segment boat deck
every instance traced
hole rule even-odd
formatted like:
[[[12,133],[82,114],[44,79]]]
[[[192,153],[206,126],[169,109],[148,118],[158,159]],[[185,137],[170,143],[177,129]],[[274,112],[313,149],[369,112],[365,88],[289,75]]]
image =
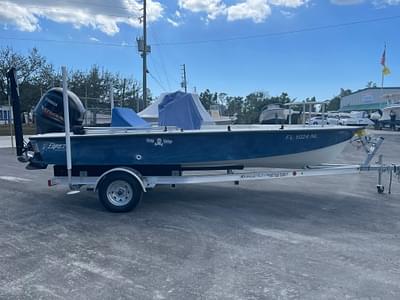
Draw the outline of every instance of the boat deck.
[[[261,125],[256,124],[252,125],[207,125],[198,130],[184,130],[171,126],[164,127],[159,126],[148,128],[118,127],[85,127],[85,134],[75,134],[71,133],[71,136],[81,137],[89,135],[129,135],[162,134],[171,134],[206,133],[226,132],[230,131],[239,132],[270,131],[299,131],[310,130],[314,131],[335,130],[352,130],[363,127],[351,126],[325,125],[326,126],[316,125],[283,125],[283,129],[281,125]],[[64,137],[65,133],[61,132],[56,133],[50,133],[34,135],[32,138]]]

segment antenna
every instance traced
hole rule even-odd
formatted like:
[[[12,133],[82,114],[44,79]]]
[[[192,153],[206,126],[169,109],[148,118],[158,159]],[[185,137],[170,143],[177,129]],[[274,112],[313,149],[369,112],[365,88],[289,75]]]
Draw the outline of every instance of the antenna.
[[[184,88],[185,93],[187,93],[187,84],[186,71],[186,67],[184,63],[182,66],[181,72],[182,70],[182,78],[181,87]]]

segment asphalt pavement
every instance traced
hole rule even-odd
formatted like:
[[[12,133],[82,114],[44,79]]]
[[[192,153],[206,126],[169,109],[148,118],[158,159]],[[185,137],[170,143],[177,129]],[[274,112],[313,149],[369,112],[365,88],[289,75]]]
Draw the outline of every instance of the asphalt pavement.
[[[376,173],[354,175],[317,177],[240,183],[239,187],[229,183],[182,186],[175,188],[159,187],[147,193],[138,209],[130,213],[118,214],[107,212],[101,205],[93,192],[84,191],[75,195],[66,195],[66,187],[47,187],[47,180],[51,175],[51,170],[26,171],[23,164],[17,162],[11,149],[3,147],[0,151],[0,299],[400,299],[400,183],[394,182],[392,194],[376,194]],[[387,162],[400,162],[400,134],[384,133],[385,141],[380,151]],[[359,163],[365,155],[349,144],[337,162]]]

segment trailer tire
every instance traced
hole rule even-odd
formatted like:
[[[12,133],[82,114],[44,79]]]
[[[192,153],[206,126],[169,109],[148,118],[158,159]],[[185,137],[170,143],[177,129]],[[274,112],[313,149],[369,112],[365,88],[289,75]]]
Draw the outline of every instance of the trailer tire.
[[[103,205],[106,209],[112,212],[128,212],[136,208],[140,202],[143,195],[143,191],[141,186],[137,179],[125,172],[116,171],[106,175],[99,184],[98,189],[98,195],[99,199]]]

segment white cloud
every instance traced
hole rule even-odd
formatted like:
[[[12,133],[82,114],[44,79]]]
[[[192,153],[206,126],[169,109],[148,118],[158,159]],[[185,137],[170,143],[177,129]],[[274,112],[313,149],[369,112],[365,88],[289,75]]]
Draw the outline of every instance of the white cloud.
[[[308,2],[308,0],[269,0],[268,2],[272,5],[277,6],[281,6],[285,7],[296,8],[302,6]]]
[[[185,9],[196,13],[201,12],[205,12],[207,15],[208,19],[214,19],[219,15],[225,14],[226,6],[221,0],[178,0],[178,4],[181,9]]]
[[[284,10],[280,10],[280,12],[283,16],[287,18],[291,18],[295,16],[295,13],[291,12],[293,11]]]
[[[340,5],[355,5],[360,4],[364,2],[364,0],[331,0],[332,5],[333,4]]]
[[[121,23],[134,27],[142,27],[139,18],[142,14],[142,0],[92,0],[88,1],[82,0],[39,0],[0,0],[0,24],[5,28],[13,27],[23,31],[31,32],[41,30],[41,20],[46,19],[58,23],[71,24],[74,28],[88,27],[99,30],[109,35],[113,35],[119,32]],[[179,8],[170,17],[164,17],[167,22],[176,27],[183,24],[182,19],[185,15],[185,11],[190,11],[194,13],[202,13],[201,19],[207,23],[219,17],[223,17],[230,21],[249,19],[257,23],[265,21],[271,13],[271,6],[293,9],[305,5],[310,0],[177,0]],[[159,0],[148,0],[148,21],[153,22],[163,18],[164,8]],[[374,0],[388,4],[399,3],[400,0]],[[363,0],[330,0],[336,3],[342,2],[361,1]]]
[[[227,8],[227,20],[232,21],[246,19],[252,19],[255,23],[259,23],[264,21],[271,13],[271,7],[267,4],[267,0],[247,0],[244,2],[240,3],[231,6]]]
[[[13,25],[20,30],[31,32],[40,30],[40,19],[47,19],[59,23],[67,23],[71,24],[76,28],[85,27],[89,27],[100,30],[109,35],[113,35],[119,32],[119,24],[124,23],[134,27],[140,27],[139,17],[141,16],[141,5],[138,0],[116,0],[112,1],[104,0],[93,0],[89,2],[81,1],[77,1],[59,0],[55,1],[51,0],[41,0],[40,2],[33,0],[18,0],[18,2],[11,2],[11,0],[0,0],[0,23]],[[161,18],[164,10],[160,3],[153,0],[148,0],[148,18],[149,22],[153,22]]]
[[[0,14],[0,21],[4,24],[8,24],[13,23],[19,30],[31,32],[41,29],[38,23],[39,21],[35,15],[31,14],[27,8],[18,5],[11,2],[5,1],[7,2],[1,1],[0,3],[1,7]],[[18,16],[17,18],[14,16]]]
[[[166,21],[174,27],[178,27],[182,25],[184,23],[182,19],[184,19],[183,18],[180,11],[178,10],[176,10],[171,16],[166,18]]]
[[[179,23],[178,22],[171,19],[172,18],[167,18],[167,20],[166,18],[167,22],[171,24],[172,26],[177,27],[181,24]]]
[[[373,1],[373,3],[375,6],[381,7],[384,7],[388,5],[400,5],[400,0],[377,0]]]
[[[89,40],[95,42],[100,42],[100,40],[98,38],[94,37],[90,37]]]
[[[230,5],[226,4],[223,0],[178,0],[178,4],[180,8],[196,13],[205,13],[207,17],[202,19],[207,23],[219,16],[225,16],[229,22],[237,20],[250,19],[257,23],[263,22],[271,13],[271,6],[274,6],[290,8],[296,8],[307,4],[309,0],[236,0],[236,3],[231,4],[232,0],[224,0],[229,1]]]

